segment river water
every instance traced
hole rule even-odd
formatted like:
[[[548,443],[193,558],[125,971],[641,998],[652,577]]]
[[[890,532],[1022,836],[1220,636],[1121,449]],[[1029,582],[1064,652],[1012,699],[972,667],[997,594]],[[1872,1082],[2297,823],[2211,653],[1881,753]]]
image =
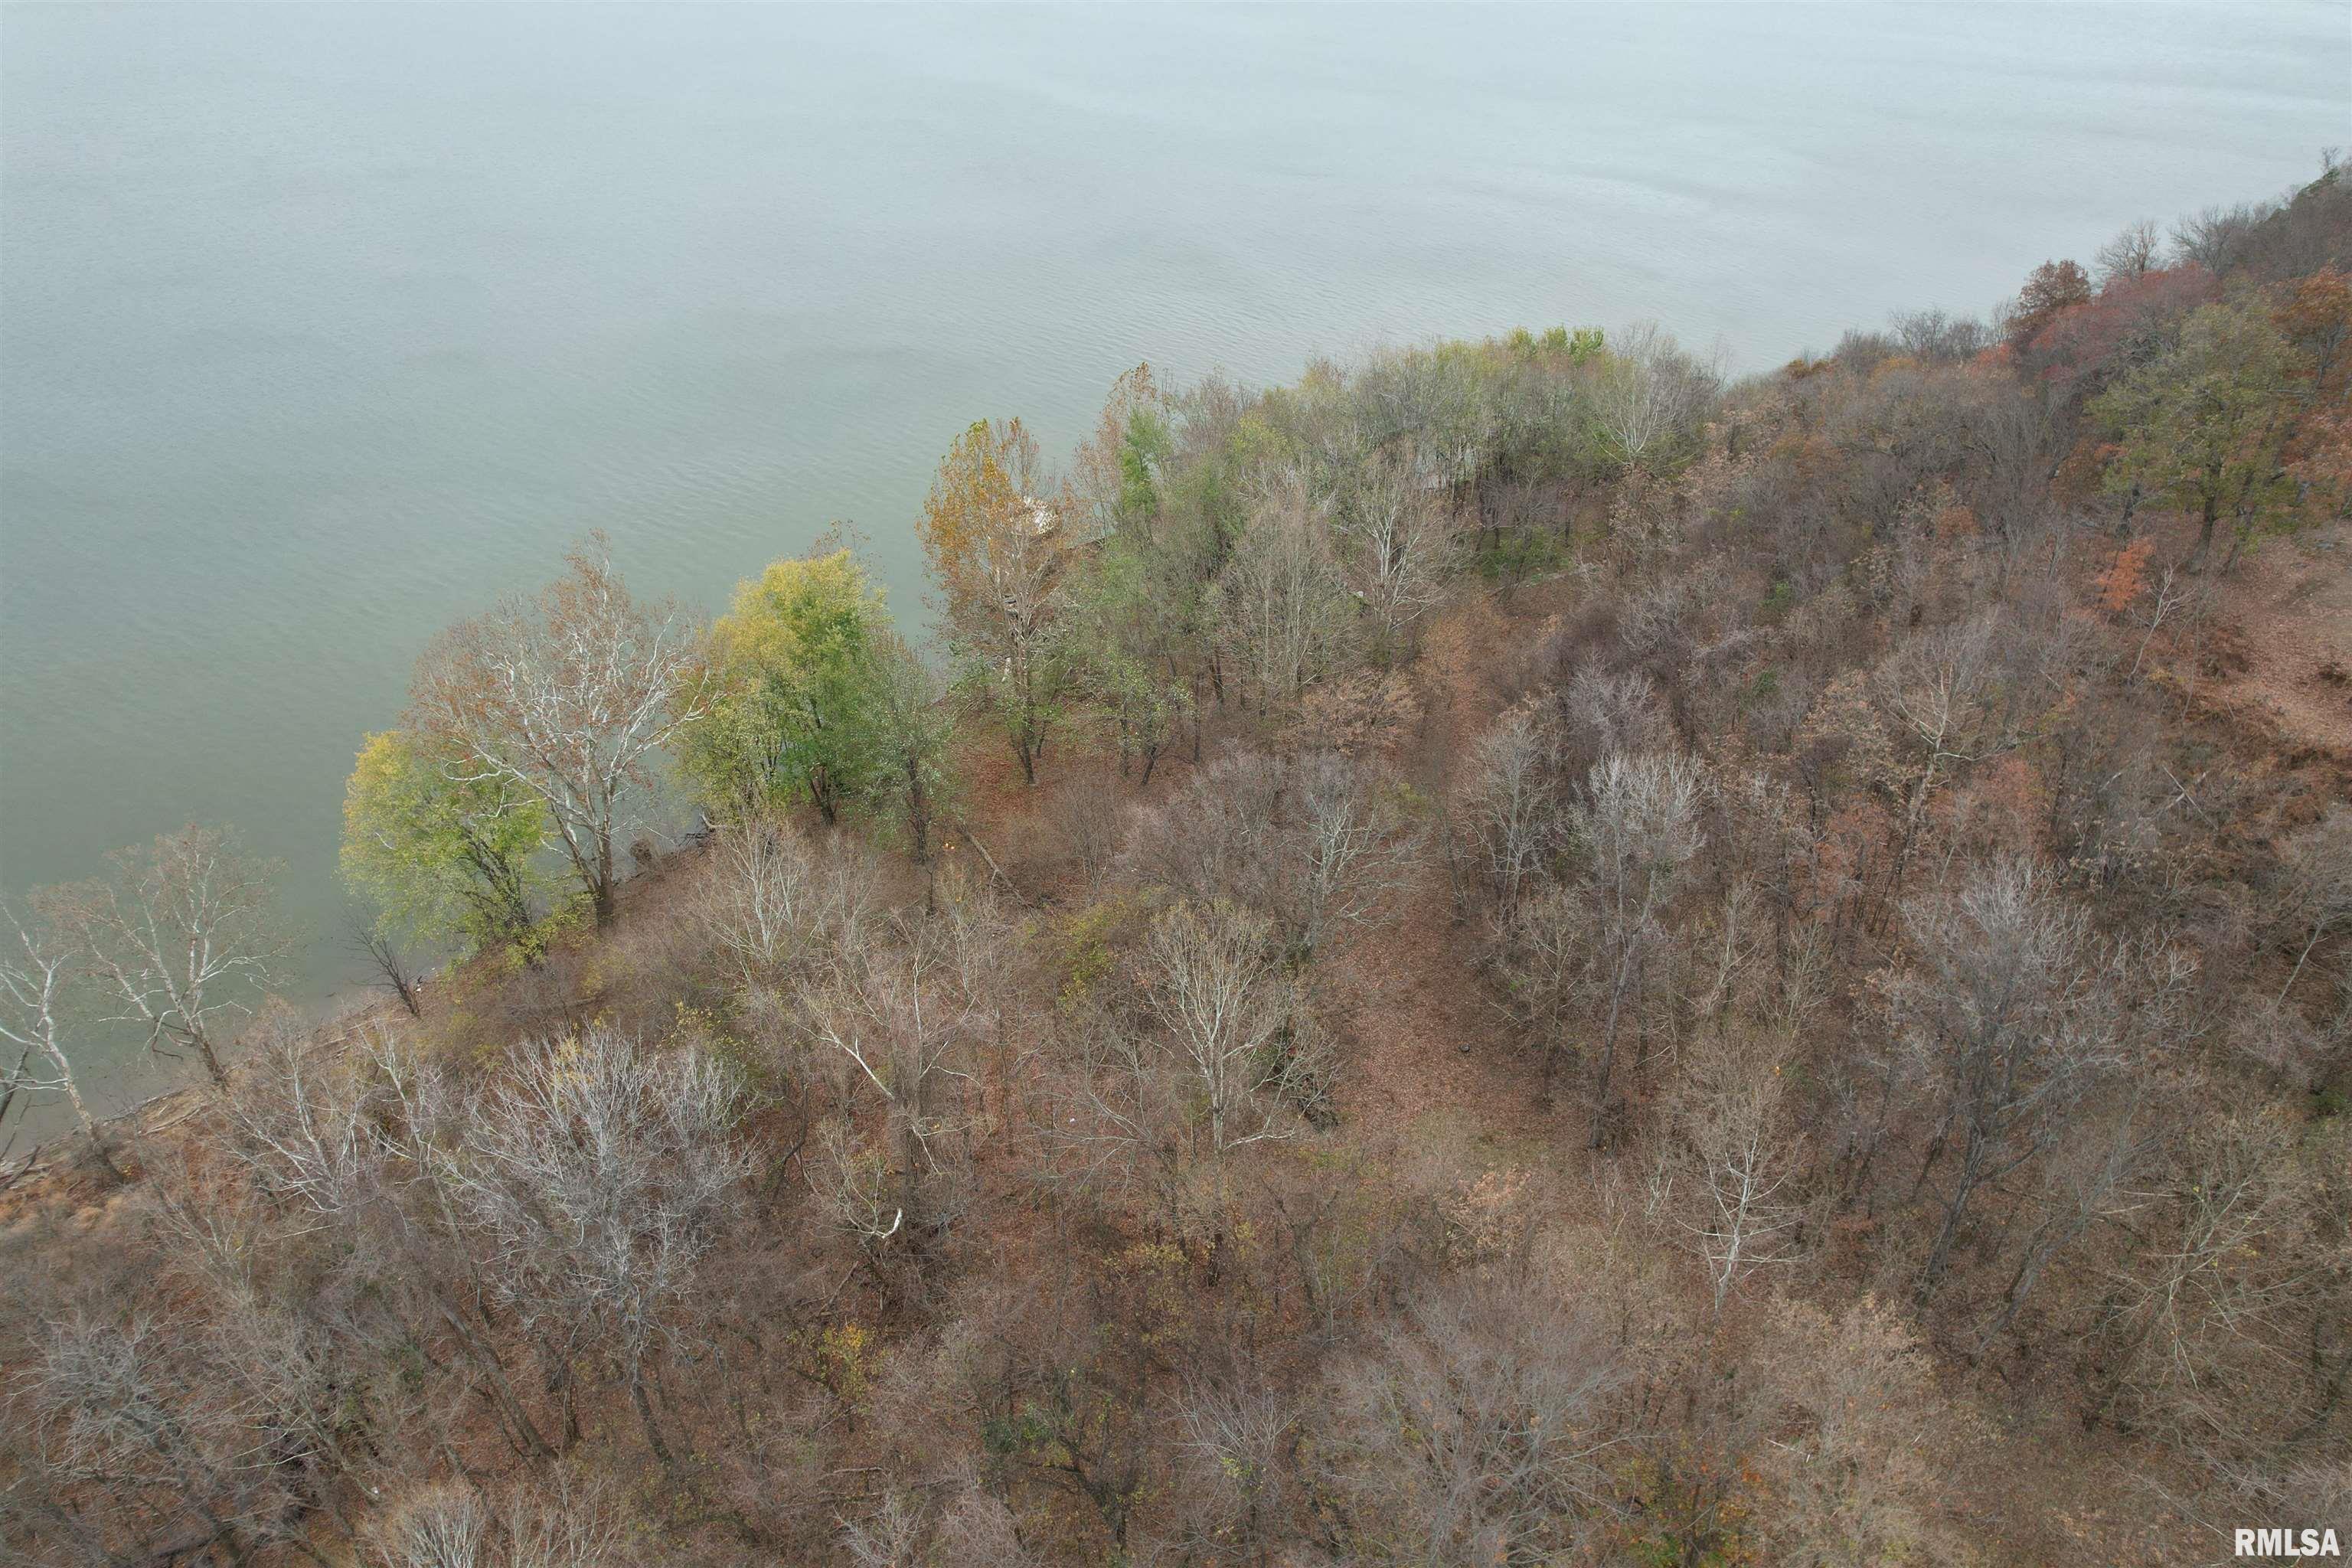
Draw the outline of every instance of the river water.
[[[1066,451],[1125,366],[1286,380],[1310,354],[1549,324],[1654,320],[1756,370],[1905,307],[1983,310],[2046,257],[2087,254],[2124,223],[2284,191],[2352,131],[2352,10],[2344,5],[1103,8],[13,4],[0,9],[0,889],[90,875],[104,851],[191,820],[228,824],[285,866],[289,909],[309,930],[332,930],[341,787],[362,733],[393,719],[415,654],[435,628],[549,574],[569,539],[601,527],[634,583],[717,607],[733,582],[845,518],[862,530],[901,616],[923,613],[912,520],[939,453],[973,416],[1017,412]],[[285,979],[311,1001],[356,978],[350,952],[322,938]]]

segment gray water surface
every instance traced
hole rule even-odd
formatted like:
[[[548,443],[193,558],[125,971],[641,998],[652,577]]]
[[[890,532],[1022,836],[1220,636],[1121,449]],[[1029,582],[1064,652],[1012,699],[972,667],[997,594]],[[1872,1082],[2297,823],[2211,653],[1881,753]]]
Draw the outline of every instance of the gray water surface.
[[[341,784],[362,735],[396,714],[411,660],[433,630],[548,574],[575,535],[601,527],[635,583],[717,607],[734,581],[845,517],[866,532],[900,614],[923,614],[912,521],[939,453],[973,416],[1017,412],[1066,451],[1125,366],[1286,380],[1310,354],[1549,324],[1654,320],[1756,370],[1905,307],[1983,310],[2046,257],[2088,254],[2124,223],[2284,191],[2352,131],[2352,12],[2344,5],[1073,9],[8,4],[0,7],[0,889],[90,875],[104,851],[194,819],[230,824],[287,867],[289,905],[311,928],[331,927]],[[331,941],[311,949],[289,988],[316,1000],[356,973]]]

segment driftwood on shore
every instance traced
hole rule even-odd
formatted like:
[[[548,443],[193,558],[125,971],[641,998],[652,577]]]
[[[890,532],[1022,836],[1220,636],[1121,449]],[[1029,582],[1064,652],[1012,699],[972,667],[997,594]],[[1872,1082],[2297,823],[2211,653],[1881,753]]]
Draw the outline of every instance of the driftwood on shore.
[[[110,1145],[120,1133],[132,1141],[170,1131],[202,1112],[211,1102],[210,1085],[188,1084],[162,1091],[121,1110],[95,1120]],[[54,1173],[81,1156],[82,1149],[76,1140],[60,1134],[37,1143],[17,1161],[5,1162],[5,1151],[0,1151],[0,1193],[5,1193],[26,1179]],[[309,1049],[341,1049],[353,1043],[361,1028],[393,1004],[376,1001],[351,1007],[318,1026],[310,1041]]]

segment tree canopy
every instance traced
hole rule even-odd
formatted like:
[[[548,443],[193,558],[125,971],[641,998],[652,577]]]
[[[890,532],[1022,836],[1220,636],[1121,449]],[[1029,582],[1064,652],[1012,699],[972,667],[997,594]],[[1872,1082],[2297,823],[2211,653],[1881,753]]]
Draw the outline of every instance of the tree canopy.
[[[880,647],[890,624],[882,598],[847,548],[772,563],[759,578],[740,584],[730,613],[713,623],[709,646],[712,696],[709,718],[685,733],[679,748],[681,763],[708,805],[723,813],[807,802],[833,823],[848,803],[868,788],[881,762],[872,716]]]
[[[1016,419],[972,424],[943,457],[917,530],[942,593],[945,627],[973,689],[983,694],[1004,727],[1025,780],[1034,784],[1038,761],[1066,695],[1055,646],[1066,600],[1065,581],[1076,552],[1070,527],[1078,504],[1068,488],[1048,479],[1032,435]]]
[[[2287,391],[2302,357],[2253,301],[2224,301],[2205,306],[2189,314],[2173,348],[2128,373],[2093,403],[2093,411],[2119,438],[2106,480],[2111,490],[2143,492],[2199,513],[2199,552],[2210,551],[2217,521],[2226,508],[2235,517],[2242,539],[2277,512],[2293,493],[2280,459],[2294,424]]]
[[[601,923],[612,915],[617,884],[614,843],[637,799],[655,785],[654,760],[708,713],[706,682],[687,617],[675,603],[638,603],[611,563],[602,536],[593,536],[568,554],[565,572],[534,596],[506,598],[487,614],[449,628],[421,657],[412,681],[407,725],[460,758],[465,777],[501,781],[538,798]]]
[[[540,799],[507,778],[470,772],[466,758],[411,731],[394,730],[367,737],[347,784],[341,865],[346,883],[378,908],[384,930],[407,939],[436,943],[454,940],[469,949],[510,940],[530,926],[536,882],[530,858],[550,840],[549,816]]]

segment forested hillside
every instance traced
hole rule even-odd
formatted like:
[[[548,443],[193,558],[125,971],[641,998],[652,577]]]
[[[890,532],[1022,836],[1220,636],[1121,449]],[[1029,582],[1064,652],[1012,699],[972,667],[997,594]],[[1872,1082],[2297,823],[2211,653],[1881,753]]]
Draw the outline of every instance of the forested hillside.
[[[91,1018],[128,1019],[204,1082],[137,1118],[79,1117],[0,1191],[0,1555],[29,1563],[1175,1565],[2210,1563],[2239,1524],[2352,1527],[2352,180],[2333,171],[2290,198],[2125,233],[2089,264],[2046,262],[1991,323],[1924,313],[1737,384],[1660,331],[1556,330],[1325,363],[1276,391],[1125,375],[1065,473],[1009,418],[956,437],[921,515],[941,657],[902,634],[847,537],[765,567],[712,625],[635,597],[593,539],[539,593],[447,631],[419,661],[402,721],[359,753],[343,855],[385,998],[321,1031],[264,994],[286,937],[233,838],[193,826],[12,912],[0,981],[10,1105],[68,1096]],[[698,800],[709,828],[673,852],[639,828],[663,789]]]

